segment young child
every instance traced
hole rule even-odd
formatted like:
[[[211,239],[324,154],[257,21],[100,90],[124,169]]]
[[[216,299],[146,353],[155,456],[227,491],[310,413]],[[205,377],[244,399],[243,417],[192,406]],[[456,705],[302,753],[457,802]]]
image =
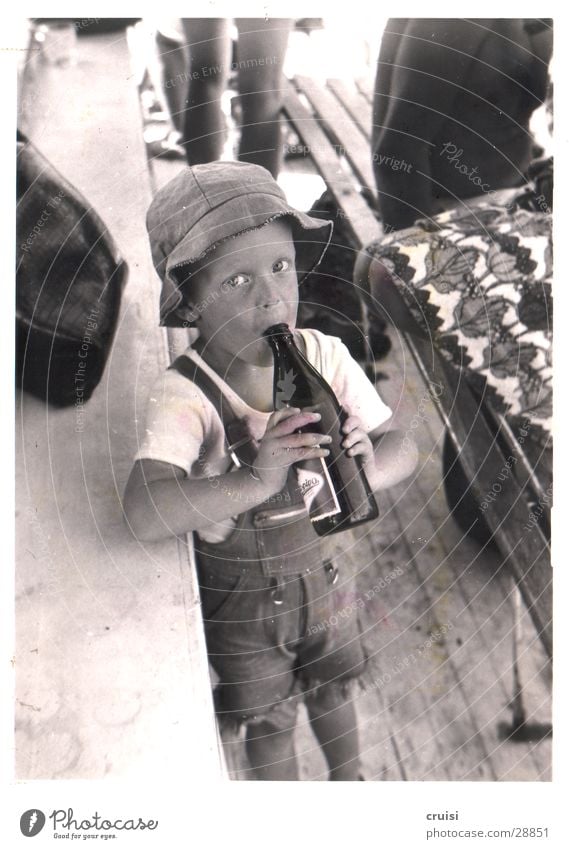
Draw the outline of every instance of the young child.
[[[341,565],[325,559],[296,485],[294,464],[301,459],[325,457],[330,437],[297,430],[317,421],[318,414],[290,408],[273,412],[273,356],[263,331],[281,321],[295,328],[301,279],[316,266],[331,235],[331,225],[291,208],[269,172],[253,164],[220,162],[185,169],[155,196],[147,220],[154,263],[162,280],[161,325],[192,326],[193,343],[158,382],[150,398],[146,432],[127,485],[123,508],[134,535],[144,542],[194,531],[208,655],[220,679],[214,696],[220,722],[245,723],[247,753],[256,779],[297,779],[293,739],[298,701],[302,698],[334,781],[359,778],[357,722],[349,685],[360,679],[366,663],[356,609],[340,617],[352,582]],[[417,460],[412,450],[398,451],[400,440],[395,431],[386,432],[391,413],[340,340],[312,330],[295,330],[295,339],[311,363],[320,371],[350,415],[345,423],[343,445],[348,454],[360,456],[372,489],[389,487],[411,474]],[[248,438],[231,438],[237,423]]]

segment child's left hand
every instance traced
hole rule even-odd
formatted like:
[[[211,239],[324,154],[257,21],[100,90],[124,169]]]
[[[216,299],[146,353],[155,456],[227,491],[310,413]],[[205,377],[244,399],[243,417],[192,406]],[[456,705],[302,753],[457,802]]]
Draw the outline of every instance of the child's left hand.
[[[342,446],[348,456],[352,457],[356,456],[360,456],[364,466],[374,461],[374,450],[373,445],[368,435],[362,426],[361,420],[357,416],[349,415],[342,427],[342,432],[346,435],[342,441]]]

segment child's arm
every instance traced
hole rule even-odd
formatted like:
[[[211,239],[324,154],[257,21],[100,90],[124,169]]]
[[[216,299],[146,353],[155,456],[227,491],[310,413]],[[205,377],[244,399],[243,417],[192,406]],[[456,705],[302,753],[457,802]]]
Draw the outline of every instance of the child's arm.
[[[260,442],[253,473],[247,468],[204,479],[188,478],[181,468],[165,463],[149,460],[138,461],[131,472],[125,492],[123,508],[126,519],[135,537],[141,541],[152,542],[172,535],[179,536],[192,531],[202,529],[244,512],[283,489],[289,465],[300,460],[327,456],[329,450],[318,446],[330,441],[330,437],[314,433],[294,433],[297,429],[317,421],[321,417],[315,413],[303,413],[294,408],[287,408],[271,414],[264,436]]]
[[[413,473],[418,461],[418,453],[414,441],[398,430],[385,430],[380,426],[368,434],[362,427],[359,417],[350,415],[344,424],[343,430],[346,435],[342,444],[348,455],[361,457],[365,473],[373,490],[385,489],[400,482]]]

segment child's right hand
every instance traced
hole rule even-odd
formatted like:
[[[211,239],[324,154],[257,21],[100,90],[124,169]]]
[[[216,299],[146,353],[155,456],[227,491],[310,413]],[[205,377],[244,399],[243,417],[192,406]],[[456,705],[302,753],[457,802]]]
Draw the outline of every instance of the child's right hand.
[[[303,412],[298,408],[285,408],[271,414],[263,437],[259,444],[259,449],[252,470],[270,490],[271,495],[281,490],[284,486],[290,465],[301,460],[324,457],[329,454],[329,450],[323,446],[332,441],[330,436],[315,432],[295,432],[300,428],[306,427],[320,420],[320,414],[311,412]]]

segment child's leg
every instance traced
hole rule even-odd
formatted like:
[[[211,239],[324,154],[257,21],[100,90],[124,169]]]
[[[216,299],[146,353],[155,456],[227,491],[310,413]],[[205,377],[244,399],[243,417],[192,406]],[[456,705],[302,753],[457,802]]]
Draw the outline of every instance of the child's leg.
[[[321,686],[314,695],[307,695],[305,699],[312,728],[320,744],[330,770],[330,780],[359,780],[359,744],[356,714],[352,700],[346,699],[338,685]]]
[[[298,780],[298,774],[296,756],[293,743],[294,733],[294,727],[279,731],[271,722],[266,721],[261,723],[247,726],[246,751],[257,780]]]

